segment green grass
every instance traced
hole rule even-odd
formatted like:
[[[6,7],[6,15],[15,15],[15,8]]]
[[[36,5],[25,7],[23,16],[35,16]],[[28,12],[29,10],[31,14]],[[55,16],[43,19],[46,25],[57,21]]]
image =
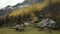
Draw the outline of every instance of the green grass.
[[[24,32],[15,31],[14,29],[2,28],[0,28],[0,34],[49,34],[48,31],[49,30],[39,31],[38,32],[38,28],[34,28],[30,26],[28,27],[26,27]],[[54,31],[50,34],[60,34],[60,31]]]

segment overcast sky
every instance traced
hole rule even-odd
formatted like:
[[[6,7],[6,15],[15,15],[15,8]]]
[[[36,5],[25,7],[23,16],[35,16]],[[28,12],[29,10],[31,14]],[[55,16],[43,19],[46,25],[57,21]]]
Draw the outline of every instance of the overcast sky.
[[[18,3],[20,3],[24,1],[25,0],[0,0],[0,8],[3,8],[7,6],[7,5],[11,5],[12,6]]]

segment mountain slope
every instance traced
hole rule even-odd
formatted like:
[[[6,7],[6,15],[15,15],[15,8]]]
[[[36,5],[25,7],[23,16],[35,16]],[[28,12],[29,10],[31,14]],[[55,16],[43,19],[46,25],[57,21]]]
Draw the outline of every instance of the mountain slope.
[[[49,17],[56,21],[58,25],[59,24],[60,26],[59,21],[60,23],[60,13],[59,15],[60,11],[60,6],[59,8],[60,4],[60,1],[59,3],[60,0],[51,0],[49,1],[50,0],[46,0],[42,3],[40,3],[34,4],[28,7],[21,9],[16,10],[14,11],[10,14],[9,15],[10,18],[13,18],[11,17],[19,19],[18,18],[18,17],[23,16],[24,18],[24,15],[29,15],[29,13],[31,17],[34,21],[36,17],[39,17],[40,13],[44,14],[46,16],[44,17]]]
[[[13,12],[8,16],[13,16],[14,17],[19,15],[25,13],[27,14],[28,12],[28,14],[33,12],[37,10],[40,10],[45,9],[43,8],[48,6],[48,2],[44,1],[46,2],[39,4],[40,3],[33,5],[30,6],[19,10],[20,9],[13,11],[15,12]],[[17,14],[16,15],[16,13],[17,13]]]
[[[28,20],[28,19],[34,22],[35,21],[41,18],[40,17],[41,14],[45,16],[43,17],[49,17],[54,20],[56,21],[56,22],[59,26],[60,28],[60,0],[45,0],[44,2],[31,5],[27,7],[21,9],[15,10],[11,13],[8,15],[6,15],[5,20],[5,21],[10,22],[9,24],[13,22],[14,24],[16,22],[21,23],[21,20],[23,20],[23,22]]]

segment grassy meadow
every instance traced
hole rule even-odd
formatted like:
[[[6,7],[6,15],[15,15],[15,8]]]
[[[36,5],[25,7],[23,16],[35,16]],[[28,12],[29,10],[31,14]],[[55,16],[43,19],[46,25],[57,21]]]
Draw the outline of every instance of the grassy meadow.
[[[26,26],[25,31],[22,32],[16,31],[13,29],[4,28],[0,28],[0,34],[60,34],[60,31],[56,30],[58,31],[54,31],[53,29],[52,33],[49,33],[48,30],[40,31],[38,31],[38,28],[34,28],[30,26],[28,27],[27,28]]]

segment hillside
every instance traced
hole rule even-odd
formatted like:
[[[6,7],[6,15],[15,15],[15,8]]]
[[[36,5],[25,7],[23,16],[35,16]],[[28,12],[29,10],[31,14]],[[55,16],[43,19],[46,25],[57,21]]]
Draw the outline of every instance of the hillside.
[[[4,18],[5,22],[9,24],[17,22],[20,23],[22,19],[24,21],[29,20],[34,22],[35,21],[40,19],[40,15],[42,14],[46,17],[50,17],[52,19],[56,21],[56,22],[59,26],[60,28],[60,0],[45,0],[44,2],[31,5],[25,8],[20,9],[16,10],[15,10],[11,13],[10,14],[5,16]],[[3,19],[2,18],[2,20],[3,20]]]

